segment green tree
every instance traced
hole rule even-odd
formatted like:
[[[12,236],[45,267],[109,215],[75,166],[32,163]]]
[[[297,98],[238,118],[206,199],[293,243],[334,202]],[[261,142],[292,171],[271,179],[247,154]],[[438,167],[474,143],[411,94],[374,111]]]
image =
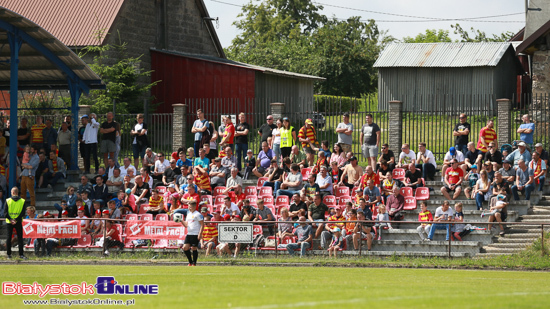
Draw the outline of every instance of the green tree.
[[[474,38],[471,37],[467,30],[464,30],[458,23],[450,26],[454,29],[454,33],[460,35],[461,42],[505,42],[510,40],[514,35],[514,33],[509,31],[502,33],[499,35],[493,34],[492,37],[488,37],[485,32],[475,29],[472,26],[470,29]]]
[[[90,68],[106,83],[106,90],[91,90],[88,96],[83,96],[80,100],[80,105],[92,105],[92,111],[96,113],[105,113],[113,110],[113,100],[116,100],[116,113],[122,114],[129,113],[143,113],[143,108],[142,99],[158,81],[151,83],[144,83],[140,80],[144,77],[150,77],[152,71],[146,71],[141,68],[141,57],[129,57],[126,52],[126,42],[119,45],[115,45],[89,46],[83,49],[79,54],[81,58],[89,54],[93,55],[93,63],[90,64]]]
[[[449,36],[449,31],[441,29],[438,30],[434,29],[426,29],[425,33],[419,33],[416,37],[412,38],[413,37],[407,37],[403,38],[403,42],[408,43],[424,43],[447,42],[452,42],[452,40]]]

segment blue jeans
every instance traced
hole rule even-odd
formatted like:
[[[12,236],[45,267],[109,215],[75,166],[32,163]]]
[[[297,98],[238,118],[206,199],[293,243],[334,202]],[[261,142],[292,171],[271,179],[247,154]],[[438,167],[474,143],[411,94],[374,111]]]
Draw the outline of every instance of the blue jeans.
[[[278,181],[275,181],[274,185],[273,186],[274,190],[272,191],[275,193],[279,190],[281,185],[282,185],[282,182]]]
[[[270,187],[274,188],[275,187],[275,183],[273,182],[265,181],[262,186],[265,187]]]
[[[523,192],[525,195],[525,199],[528,200],[530,199],[530,195],[533,190],[534,192],[535,186],[532,184],[528,184],[530,185],[526,185],[522,190],[518,190],[518,189],[517,185],[513,185],[511,188],[514,198],[514,200],[519,200],[519,198],[518,191]]]
[[[484,195],[479,193],[476,193],[476,197],[475,195],[477,210],[481,210],[483,208],[482,204],[484,201]]]
[[[244,159],[246,157],[248,149],[248,144],[246,143],[237,143],[235,148],[236,148],[237,167],[240,172],[241,170],[241,158]]]
[[[286,248],[289,253],[289,255],[293,256],[295,253],[294,251],[299,248],[301,249],[300,254],[301,258],[302,257],[306,255],[306,250],[311,247],[311,246],[309,242],[302,242],[301,244],[293,243],[289,244],[288,243]]]
[[[446,237],[446,241],[448,241],[450,237],[450,224],[443,224],[441,223],[437,224],[433,224],[430,230],[430,232],[428,238],[432,241],[436,230],[441,229],[446,229],[447,231]]]
[[[465,155],[467,151],[467,145],[455,145],[456,150],[460,151]]]
[[[280,189],[276,191],[276,197],[278,197],[280,195],[285,195],[289,197],[290,198],[296,193],[300,193],[300,190],[295,191],[293,190],[286,190]]]
[[[49,183],[52,187],[55,186],[60,179],[64,178],[64,175],[60,172],[54,173],[50,172],[46,172],[44,175],[44,176],[46,183]]]
[[[173,212],[175,213],[180,213],[183,215],[184,221],[186,217],[188,212],[188,209],[178,209]]]
[[[280,144],[275,144],[274,142],[273,147],[273,151],[275,155],[277,158],[277,165],[279,165],[281,161],[281,155],[282,155],[281,151]]]
[[[428,177],[433,180],[436,170],[434,166],[432,164],[428,163],[423,163],[425,164],[416,164],[415,166],[422,171],[422,177],[426,180],[428,180]]]
[[[198,141],[194,141],[194,144],[193,145],[195,158],[198,158],[199,156],[199,149],[201,148],[200,145],[200,140]]]
[[[539,176],[539,180],[540,182],[538,191],[543,191],[543,187],[545,182],[545,176],[541,176],[540,178]]]

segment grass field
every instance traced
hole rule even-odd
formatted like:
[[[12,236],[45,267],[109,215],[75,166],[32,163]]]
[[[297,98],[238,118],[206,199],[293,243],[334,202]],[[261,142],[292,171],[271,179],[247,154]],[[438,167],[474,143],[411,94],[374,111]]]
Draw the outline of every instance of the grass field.
[[[99,297],[114,299],[136,299],[133,308],[260,308],[264,309],[281,308],[491,308],[547,308],[550,298],[550,274],[545,272],[485,271],[420,269],[398,269],[318,267],[268,267],[212,266],[185,267],[169,266],[23,265],[9,265],[3,264],[2,281],[19,281],[23,283],[58,284],[65,282],[75,284],[85,281],[89,284],[95,284],[97,276],[114,276],[118,284],[159,284],[159,295],[148,295]],[[25,299],[38,299],[37,296],[2,296],[0,300],[1,308],[21,308]],[[90,296],[45,296],[46,301],[51,298],[86,299]]]

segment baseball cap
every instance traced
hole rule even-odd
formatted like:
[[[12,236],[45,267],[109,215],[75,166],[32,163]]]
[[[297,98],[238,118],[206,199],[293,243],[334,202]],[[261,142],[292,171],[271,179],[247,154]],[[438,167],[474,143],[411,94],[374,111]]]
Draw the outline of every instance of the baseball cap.
[[[308,124],[313,125],[313,123],[311,119],[309,118],[305,120],[305,123]]]
[[[364,192],[360,189],[357,189],[356,192]]]
[[[131,192],[131,188],[130,190],[129,188],[125,190],[126,195],[127,194],[130,194]]]
[[[519,146],[525,147],[526,145],[523,141],[521,142],[519,142],[518,145]]]
[[[85,211],[85,208],[86,207],[82,206],[78,208],[78,211]]]
[[[202,207],[201,209],[201,213],[205,213],[208,212],[208,208],[206,207]]]
[[[168,185],[168,188],[175,188],[175,185],[172,183]]]
[[[350,159],[350,161],[358,160],[357,159],[357,157],[356,156],[352,156]]]
[[[241,219],[240,215],[235,215],[234,218]]]
[[[451,147],[450,146],[449,151],[451,155],[455,155],[456,151],[456,148],[455,147]]]
[[[542,143],[538,143],[534,146],[537,147],[542,147],[543,146]]]
[[[96,210],[95,214],[101,214],[101,210],[97,209],[99,210]]]
[[[228,214],[226,214],[223,216],[224,220],[228,220],[232,217]]]
[[[84,118],[88,118],[90,117],[86,114],[85,114],[81,116],[80,119]]]
[[[219,162],[221,162],[221,158],[220,157],[216,157],[214,160],[214,161]]]
[[[247,153],[252,153],[253,152],[252,149],[248,149]]]
[[[108,210],[104,210],[103,209],[102,214],[109,214],[109,211]]]
[[[48,211],[44,211],[43,214],[44,217],[49,216],[50,216],[50,213]]]
[[[499,194],[497,197],[497,199],[503,199],[506,197],[502,194]]]
[[[61,213],[61,215],[68,215],[68,211],[67,210],[63,210]]]
[[[340,232],[341,231],[340,228],[337,227],[335,228],[331,231],[335,233],[336,232]]]
[[[507,164],[505,163],[510,164],[511,164],[511,161],[506,159],[507,160],[503,160],[503,164]]]
[[[478,168],[477,165],[473,164],[471,167],[471,169],[477,169]]]

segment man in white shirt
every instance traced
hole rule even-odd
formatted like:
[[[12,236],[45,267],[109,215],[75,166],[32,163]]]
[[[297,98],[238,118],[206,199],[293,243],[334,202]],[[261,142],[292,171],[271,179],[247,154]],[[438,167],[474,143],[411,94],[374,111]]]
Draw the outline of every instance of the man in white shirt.
[[[418,147],[419,147],[416,160],[417,164],[414,166],[422,171],[422,176],[426,181],[428,178],[433,181],[437,166],[434,155],[430,150],[426,149],[426,142],[421,142]]]
[[[184,243],[183,250],[189,262],[188,266],[195,266],[198,258],[198,245],[201,238],[202,240],[202,235],[204,228],[204,218],[201,213],[196,210],[197,205],[195,201],[190,202],[188,212],[185,221],[182,221],[182,225],[187,228],[187,234]],[[191,256],[191,248],[193,251],[193,256]]]
[[[81,118],[82,123],[85,127],[82,140],[85,144],[84,151],[84,157],[85,173],[89,175],[90,171],[91,160],[93,157],[95,164],[95,172],[97,175],[99,166],[99,162],[97,154],[97,147],[98,139],[97,141],[98,131],[100,125],[97,121],[97,116],[95,113],[91,113],[89,118],[88,115],[83,115]]]
[[[450,230],[451,224],[447,224],[452,222],[453,218],[454,212],[450,207],[449,201],[444,201],[442,206],[438,207],[435,212],[434,221],[440,222],[442,223],[436,223],[432,225],[428,238],[425,240],[429,241],[433,240],[434,234],[437,229],[446,229],[447,231],[446,237],[446,241],[448,241],[450,237]]]
[[[235,204],[236,203],[231,202],[231,198],[228,196],[227,195],[224,199],[224,204],[221,209],[221,213],[223,214],[227,214],[232,215],[235,210],[238,216],[240,213],[239,207]]]
[[[165,158],[163,153],[159,152],[157,156],[157,160],[155,162],[154,172],[152,176],[153,176],[154,179],[162,181],[162,179],[164,172],[166,168],[170,167],[170,162],[166,159]]]
[[[416,163],[416,156],[415,152],[411,150],[409,144],[403,144],[401,150],[402,148],[402,151],[399,156],[399,161],[397,167],[400,168],[407,170],[410,163]]]
[[[120,174],[122,178],[128,174],[128,169],[131,168],[135,171],[136,170],[134,166],[132,164],[131,166],[131,161],[129,157],[125,157],[123,160],[123,166],[120,166]]]
[[[332,177],[328,174],[327,169],[327,167],[323,165],[320,169],[320,173],[318,173],[316,178],[316,182],[319,186],[320,190],[320,192],[323,197],[327,195],[333,195],[333,184]]]

